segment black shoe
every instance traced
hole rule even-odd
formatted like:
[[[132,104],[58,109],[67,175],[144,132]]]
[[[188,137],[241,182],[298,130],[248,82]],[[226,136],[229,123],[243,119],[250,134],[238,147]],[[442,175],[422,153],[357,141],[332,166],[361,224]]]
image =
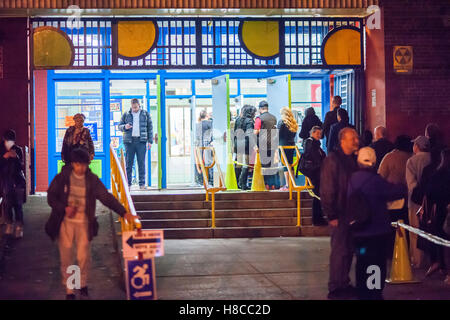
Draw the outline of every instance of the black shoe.
[[[71,293],[73,294],[66,294],[66,300],[76,300],[76,298],[75,294]]]
[[[88,297],[88,288],[86,285],[84,288],[83,286],[80,290],[80,295],[86,297]]]

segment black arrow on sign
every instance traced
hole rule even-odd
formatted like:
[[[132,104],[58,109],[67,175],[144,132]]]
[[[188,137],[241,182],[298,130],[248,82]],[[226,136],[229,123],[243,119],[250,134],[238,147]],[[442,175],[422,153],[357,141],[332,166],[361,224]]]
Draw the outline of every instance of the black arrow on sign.
[[[160,243],[161,241],[161,239],[160,238],[154,239],[137,239],[132,237],[134,236],[130,236],[128,240],[126,242],[131,248],[132,246],[133,248],[134,244],[139,244],[156,243]]]

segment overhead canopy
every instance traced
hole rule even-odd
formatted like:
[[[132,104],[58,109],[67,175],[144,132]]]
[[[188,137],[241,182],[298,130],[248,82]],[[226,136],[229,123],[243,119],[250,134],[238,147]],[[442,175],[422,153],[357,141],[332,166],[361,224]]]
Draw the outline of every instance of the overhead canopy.
[[[144,8],[247,8],[251,9],[260,8],[274,8],[278,9],[283,8],[322,8],[343,9],[366,8],[371,5],[377,5],[379,0],[70,0],[2,0],[0,3],[0,8],[12,8],[10,9],[23,8],[63,9],[71,5],[77,5],[81,8]]]

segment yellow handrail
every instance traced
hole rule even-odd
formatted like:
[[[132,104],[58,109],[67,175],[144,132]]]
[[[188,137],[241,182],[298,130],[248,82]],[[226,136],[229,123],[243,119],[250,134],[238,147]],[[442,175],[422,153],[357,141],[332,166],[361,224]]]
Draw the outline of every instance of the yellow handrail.
[[[126,219],[120,218],[121,226],[121,231],[132,231],[136,229],[141,229],[142,225],[137,215],[131,196],[128,186],[128,184],[124,168],[125,167],[123,153],[121,153],[121,157],[122,161],[120,162],[114,149],[111,145],[110,148],[110,156],[111,178],[111,183],[112,193],[117,200],[126,208],[126,210],[136,217],[130,224]]]
[[[211,219],[212,217],[211,227],[214,228],[216,227],[215,220],[215,193],[221,191],[227,190],[224,181],[223,174],[220,168],[220,166],[216,158],[216,155],[214,147],[196,147],[195,153],[196,157],[196,166],[200,166],[203,178],[203,184],[205,189],[206,195],[206,201],[209,201],[209,193],[211,193]],[[209,169],[213,168],[216,164],[217,168],[219,185],[218,187],[210,187],[208,183],[209,179],[208,175]],[[205,150],[210,150],[212,154],[212,163],[208,166],[205,165],[203,155]]]
[[[297,226],[300,227],[301,225],[301,215],[300,196],[300,192],[304,190],[313,189],[314,187],[311,182],[309,178],[305,176],[305,185],[301,186],[297,186],[293,172],[293,168],[299,163],[301,155],[299,150],[297,146],[279,146],[280,151],[281,155],[281,161],[283,165],[287,167],[288,171],[289,181],[289,200],[292,200],[292,192],[294,189],[297,193]],[[295,149],[296,151],[297,159],[290,165],[288,161],[285,153],[284,149]]]

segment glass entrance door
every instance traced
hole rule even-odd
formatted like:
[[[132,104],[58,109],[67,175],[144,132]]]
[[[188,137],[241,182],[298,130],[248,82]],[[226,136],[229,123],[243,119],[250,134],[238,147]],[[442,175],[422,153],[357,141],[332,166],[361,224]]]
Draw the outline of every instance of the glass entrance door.
[[[139,100],[141,108],[149,112],[152,120],[154,140],[152,148],[146,154],[145,165],[146,163],[146,185],[157,188],[159,179],[158,152],[157,142],[158,124],[158,113],[156,89],[157,86],[155,80],[143,79],[135,80],[110,80],[110,102],[109,107],[111,144],[116,150],[119,157],[122,149],[125,155],[125,147],[123,143],[123,133],[118,128],[122,115],[131,109],[131,100],[135,98]],[[138,172],[137,159],[135,158],[132,174],[132,185],[138,185]]]
[[[73,116],[78,113],[84,114],[85,118],[84,126],[89,128],[95,149],[95,156],[90,165],[91,170],[108,186],[108,181],[104,178],[109,176],[106,171],[109,167],[106,163],[106,153],[108,145],[104,136],[104,126],[105,120],[103,110],[102,82],[98,81],[55,81],[55,107],[53,116],[53,110],[49,109],[50,117],[54,116],[54,122],[49,121],[49,132],[55,132],[55,135],[49,135],[49,183],[58,172],[59,172],[64,164],[61,159],[61,150],[65,133],[70,126],[74,125]]]
[[[193,181],[193,169],[191,156],[192,148],[192,138],[191,134],[192,130],[191,105],[189,99],[167,99],[166,102],[168,113],[168,159],[167,182],[169,186],[192,185]]]

